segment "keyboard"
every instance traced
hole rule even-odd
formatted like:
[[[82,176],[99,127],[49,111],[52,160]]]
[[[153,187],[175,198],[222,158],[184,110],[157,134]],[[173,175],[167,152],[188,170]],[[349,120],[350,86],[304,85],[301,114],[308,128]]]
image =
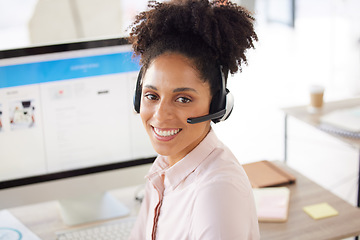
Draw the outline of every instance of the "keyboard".
[[[69,240],[67,239],[76,240],[110,240],[114,239],[119,240],[126,240],[129,238],[130,234],[135,222],[136,217],[130,217],[122,219],[113,222],[103,223],[89,227],[82,228],[76,229],[66,230],[62,232],[56,232],[57,240]]]

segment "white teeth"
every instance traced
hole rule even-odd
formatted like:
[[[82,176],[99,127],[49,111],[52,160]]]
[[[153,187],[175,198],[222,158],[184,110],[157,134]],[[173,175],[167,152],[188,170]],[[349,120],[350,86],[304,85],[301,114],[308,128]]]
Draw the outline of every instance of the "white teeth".
[[[161,129],[154,128],[155,133],[163,137],[167,137],[172,136],[176,134],[180,131],[180,129],[164,131],[160,130]]]

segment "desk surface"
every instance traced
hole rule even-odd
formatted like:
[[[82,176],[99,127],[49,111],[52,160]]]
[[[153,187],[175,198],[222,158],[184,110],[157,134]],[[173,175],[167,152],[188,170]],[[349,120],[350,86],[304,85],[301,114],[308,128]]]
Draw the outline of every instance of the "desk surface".
[[[286,114],[304,122],[311,125],[311,126],[318,127],[320,123],[320,119],[323,115],[335,110],[349,108],[353,107],[360,106],[360,98],[352,98],[352,99],[330,102],[325,102],[321,112],[313,114],[308,113],[308,106],[301,106],[285,108],[282,109]],[[327,132],[327,133],[344,142],[360,150],[360,139],[353,138],[349,138]]]
[[[274,162],[284,168],[291,173],[297,178],[297,182],[288,186],[291,192],[289,216],[288,221],[284,223],[260,223],[260,230],[262,239],[270,240],[273,239],[279,240],[286,239],[300,239],[304,240],[309,239],[340,239],[360,234],[360,209],[354,207],[308,179],[297,172],[284,165],[282,162]],[[42,239],[46,240],[55,239],[55,232],[67,228],[62,222],[58,213],[56,201],[10,209],[10,212],[26,225],[29,229],[35,233]],[[320,220],[314,220],[307,215],[301,208],[305,206],[326,201],[339,211],[339,215],[334,217]],[[137,188],[127,188],[112,192],[115,196],[132,209],[132,215],[135,215],[140,205],[134,200],[134,193]]]
[[[331,193],[281,162],[276,161],[275,163],[291,173],[297,178],[296,183],[294,184],[287,185],[290,190],[290,205],[288,221],[284,223],[260,223],[260,228],[262,239],[271,240],[299,239],[303,240],[324,239],[342,239],[360,234],[360,209],[356,208],[340,198]],[[339,212],[338,216],[318,220],[314,220],[301,209],[305,206],[320,203],[327,202]]]

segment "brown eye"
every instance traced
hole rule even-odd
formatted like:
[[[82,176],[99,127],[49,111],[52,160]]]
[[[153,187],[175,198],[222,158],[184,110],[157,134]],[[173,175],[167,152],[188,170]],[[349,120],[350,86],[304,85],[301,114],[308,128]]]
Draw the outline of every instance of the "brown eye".
[[[158,99],[158,98],[155,94],[147,93],[149,94],[145,94],[144,97],[149,100],[153,101]]]
[[[191,99],[190,99],[186,97],[179,97],[179,99],[178,97],[176,101],[182,103],[187,103],[191,102]]]

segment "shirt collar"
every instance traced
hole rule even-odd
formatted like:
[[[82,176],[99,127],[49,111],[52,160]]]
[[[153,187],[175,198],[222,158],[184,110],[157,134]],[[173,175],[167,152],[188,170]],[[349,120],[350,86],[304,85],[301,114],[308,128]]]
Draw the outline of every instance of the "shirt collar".
[[[147,178],[151,181],[155,178],[165,173],[166,178],[167,177],[171,187],[174,189],[190,174],[207,158],[216,147],[218,140],[212,128],[207,135],[200,143],[197,147],[196,147],[182,159],[170,168],[164,156],[159,156],[156,160]]]

